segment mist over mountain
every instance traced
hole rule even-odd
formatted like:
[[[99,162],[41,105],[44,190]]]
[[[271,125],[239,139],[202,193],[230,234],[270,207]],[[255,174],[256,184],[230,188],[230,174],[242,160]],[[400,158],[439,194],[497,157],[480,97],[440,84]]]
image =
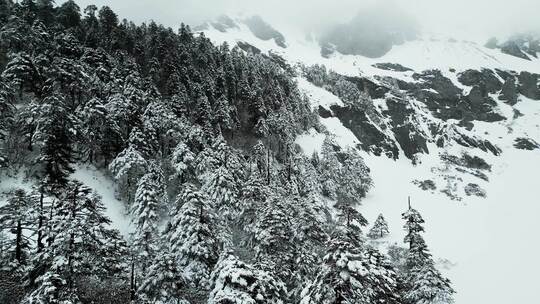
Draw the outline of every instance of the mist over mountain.
[[[321,33],[319,39],[322,48],[322,52],[325,56],[329,55],[335,50],[344,55],[361,55],[372,58],[381,56],[390,51],[393,45],[401,44],[409,40],[415,39],[418,34],[419,28],[415,20],[410,16],[404,13],[397,8],[392,9],[388,7],[380,5],[361,10],[353,19],[345,23],[333,26]]]

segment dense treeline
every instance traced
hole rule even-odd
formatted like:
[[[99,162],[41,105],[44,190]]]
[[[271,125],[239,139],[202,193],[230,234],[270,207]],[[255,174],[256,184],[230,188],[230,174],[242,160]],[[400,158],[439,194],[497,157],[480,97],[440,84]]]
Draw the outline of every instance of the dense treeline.
[[[87,6],[83,12],[73,0],[56,7],[53,0],[24,0],[14,4],[11,0],[0,0],[0,167],[4,174],[23,173],[34,189],[13,191],[0,209],[1,246],[0,257],[0,284],[11,287],[0,293],[0,303],[260,303],[424,303],[452,294],[447,282],[436,271],[424,246],[419,259],[402,268],[370,245],[361,230],[368,223],[356,208],[371,186],[369,171],[356,149],[342,149],[328,136],[320,153],[306,158],[293,144],[297,135],[313,127],[320,128],[306,98],[299,93],[290,71],[285,70],[270,57],[245,53],[237,47],[216,46],[183,24],[177,32],[153,23],[138,26],[119,17],[108,7]],[[72,178],[77,164],[89,164],[110,174],[116,181],[117,193],[130,211],[134,230],[128,238],[121,235],[105,215],[106,203],[90,188]],[[425,295],[425,286],[416,286],[408,274],[421,275],[424,268],[447,285],[428,285],[432,293]],[[387,233],[381,219],[374,236]]]

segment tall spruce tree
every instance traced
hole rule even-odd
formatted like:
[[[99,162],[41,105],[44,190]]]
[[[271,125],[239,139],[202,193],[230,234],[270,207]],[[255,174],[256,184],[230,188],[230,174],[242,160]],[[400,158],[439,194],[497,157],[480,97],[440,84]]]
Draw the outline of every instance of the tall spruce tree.
[[[283,283],[266,272],[255,268],[241,261],[233,255],[224,254],[220,259],[212,274],[212,287],[207,304],[240,303],[244,304],[253,303],[282,304],[287,302],[287,291]]]
[[[424,230],[423,225],[424,221],[419,212],[411,207],[409,201],[409,208],[402,216],[406,223],[404,227],[407,233],[404,240],[409,246],[403,282],[403,298],[406,304],[434,304],[453,303],[453,295],[454,291],[451,286],[451,282],[446,278],[436,269],[435,264],[424,240],[421,234]]]
[[[396,272],[393,268],[377,250],[365,246],[355,238],[350,237],[341,231],[337,231],[329,242],[327,251],[314,279],[310,280],[302,292],[300,304],[316,304],[351,303],[365,304],[378,303],[400,303],[399,301]]]
[[[121,261],[125,248],[118,231],[108,228],[111,222],[104,214],[105,208],[102,203],[100,197],[96,196],[89,188],[76,181],[70,181],[66,186],[51,210],[51,216],[48,233],[49,245],[41,252],[34,257],[31,270],[28,276],[33,290],[26,299],[27,303],[78,303],[77,281],[87,276],[99,276],[103,278],[116,274],[122,269]]]
[[[21,189],[17,189],[10,194],[6,205],[0,207],[0,229],[4,232],[9,232],[13,234],[13,237],[4,242],[3,250],[5,250],[9,256],[4,260],[2,264],[8,262],[15,262],[14,268],[17,268],[26,264],[29,256],[29,252],[31,248],[31,240],[29,236],[33,234],[36,230],[35,219],[35,211],[36,205],[33,197]]]
[[[382,238],[387,235],[388,235],[389,231],[387,222],[382,214],[379,214],[379,215],[373,225],[373,226],[368,233],[368,237],[372,238],[373,239],[378,239]]]
[[[171,246],[172,251],[176,257],[178,265],[182,267],[185,278],[190,284],[204,288],[209,287],[209,279],[212,269],[217,261],[220,247],[220,241],[218,237],[216,226],[216,217],[204,196],[191,185],[186,185],[181,193],[176,200],[174,210],[170,213],[171,221],[166,230],[167,243]]]
[[[156,253],[157,247],[157,242],[159,235],[158,227],[159,213],[162,205],[161,202],[163,195],[161,182],[156,172],[151,171],[143,176],[138,182],[131,213],[132,213],[136,229],[133,244],[137,251],[140,258],[140,263],[144,272]]]

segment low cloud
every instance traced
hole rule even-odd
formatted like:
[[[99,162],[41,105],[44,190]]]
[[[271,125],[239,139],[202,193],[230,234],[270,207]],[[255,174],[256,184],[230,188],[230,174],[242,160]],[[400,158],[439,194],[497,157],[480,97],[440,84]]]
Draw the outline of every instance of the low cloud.
[[[448,34],[461,39],[484,40],[492,36],[504,37],[516,32],[533,31],[540,31],[540,19],[537,14],[540,10],[540,1],[536,0],[377,0],[257,0],[118,0],[111,1],[100,0],[82,0],[76,1],[83,9],[87,4],[107,5],[114,9],[121,17],[138,22],[153,20],[175,28],[182,22],[193,25],[197,25],[220,14],[258,14],[276,26],[291,26],[300,29],[312,29],[316,30],[340,23],[345,23],[355,16],[359,10],[375,6],[383,10],[389,8],[400,11],[413,17],[423,31]]]

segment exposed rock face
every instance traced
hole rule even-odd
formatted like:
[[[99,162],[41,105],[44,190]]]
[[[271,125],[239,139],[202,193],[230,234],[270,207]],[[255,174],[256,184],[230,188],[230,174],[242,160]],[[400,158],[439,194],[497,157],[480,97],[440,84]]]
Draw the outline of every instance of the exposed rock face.
[[[238,47],[239,47],[246,52],[256,54],[260,54],[261,52],[261,50],[254,46],[246,42],[242,41],[238,41],[237,43]]]
[[[464,190],[467,196],[471,196],[486,197],[486,193],[478,184],[470,183],[465,186]]]
[[[527,60],[531,60],[530,59],[521,49],[515,41],[508,41],[502,45],[501,50],[503,53],[517,57]]]
[[[487,91],[489,93],[496,93],[501,90],[502,85],[503,85],[497,76],[492,70],[486,69],[482,69],[481,71],[473,70],[467,70],[463,72],[458,75],[458,80],[463,84],[467,86],[479,86],[483,91]]]
[[[389,88],[376,83],[366,78],[358,77],[346,76],[345,79],[355,84],[360,91],[368,93],[370,97],[375,99],[380,98],[384,98],[385,96],[390,90]]]
[[[504,43],[500,44],[493,38],[489,40],[485,47],[494,48],[500,48],[502,52],[522,59],[531,60],[531,58],[538,58],[538,54],[540,51],[540,39],[537,35],[529,33],[527,34],[518,34],[511,37]]]
[[[495,112],[494,108],[497,103],[488,96],[489,91],[496,92],[502,85],[492,72],[467,72],[460,74],[461,81],[474,86],[470,93],[464,97],[461,90],[453,84],[451,80],[443,76],[439,70],[431,70],[413,74],[413,78],[419,82],[413,83],[406,83],[402,81],[398,82],[400,88],[406,90],[420,101],[426,104],[435,117],[445,120],[452,119],[470,121],[475,120],[486,121],[490,122],[504,120],[504,117]]]
[[[502,151],[497,147],[487,140],[466,135],[454,126],[450,125],[446,125],[432,132],[435,134],[435,139],[437,146],[442,147],[449,143],[453,141],[460,145],[464,147],[477,148],[485,152],[490,152],[495,155],[499,155]]]
[[[399,150],[396,145],[396,143],[372,124],[364,111],[354,107],[343,107],[336,105],[332,105],[331,110],[335,115],[342,122],[344,126],[351,130],[360,142],[360,146],[363,150],[371,152],[376,155],[380,155],[384,154],[389,157],[396,159],[399,155]],[[321,112],[321,106],[319,110],[321,117],[329,115],[328,113],[324,108]]]
[[[427,136],[419,131],[418,127],[419,125],[414,119],[415,112],[407,103],[396,99],[387,100],[388,111],[382,112],[392,117],[391,127],[396,139],[404,152],[405,156],[415,161],[414,155],[418,153],[429,153],[427,145]]]
[[[538,83],[540,75],[527,72],[523,71],[518,75],[519,84],[518,91],[525,96],[532,99],[536,100],[540,100],[540,91]]]
[[[264,40],[269,40],[274,39],[275,43],[279,46],[283,48],[287,48],[285,37],[262,19],[260,16],[254,16],[249,18],[244,21],[254,35],[258,38]]]
[[[508,77],[502,87],[500,96],[498,97],[502,100],[504,100],[510,105],[514,105],[517,103],[518,99],[518,91],[516,86],[516,82],[514,77]]]
[[[402,72],[413,71],[412,69],[405,67],[400,64],[394,63],[375,63],[377,64],[373,64],[372,66],[379,69],[393,71]]]
[[[514,147],[518,149],[527,150],[531,150],[540,149],[540,144],[539,144],[535,141],[529,138],[516,138],[514,143]]]
[[[423,190],[426,191],[433,191],[437,189],[436,185],[435,184],[432,180],[427,179],[427,180],[420,181],[418,180],[413,181],[413,183]]]

